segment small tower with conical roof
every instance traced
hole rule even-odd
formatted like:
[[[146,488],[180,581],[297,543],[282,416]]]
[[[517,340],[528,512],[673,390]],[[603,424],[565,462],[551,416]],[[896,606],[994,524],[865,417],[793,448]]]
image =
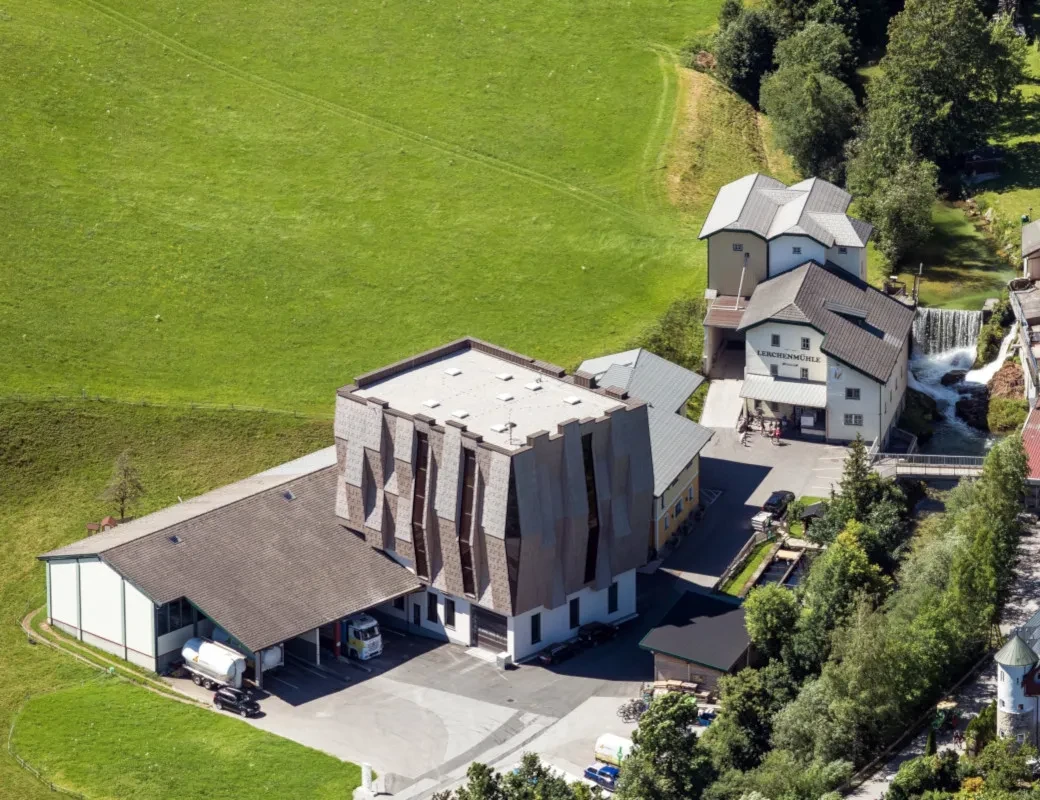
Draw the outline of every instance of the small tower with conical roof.
[[[1026,693],[1025,678],[1039,662],[1040,658],[1016,632],[995,655],[997,667],[997,736],[1033,745],[1037,743],[1038,704],[1036,696],[1031,696]]]

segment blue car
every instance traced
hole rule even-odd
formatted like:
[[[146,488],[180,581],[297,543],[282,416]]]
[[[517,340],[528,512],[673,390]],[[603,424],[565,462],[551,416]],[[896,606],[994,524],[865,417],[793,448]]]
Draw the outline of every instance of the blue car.
[[[584,770],[584,777],[602,787],[610,791],[615,790],[619,774],[619,768],[615,766],[597,762]]]

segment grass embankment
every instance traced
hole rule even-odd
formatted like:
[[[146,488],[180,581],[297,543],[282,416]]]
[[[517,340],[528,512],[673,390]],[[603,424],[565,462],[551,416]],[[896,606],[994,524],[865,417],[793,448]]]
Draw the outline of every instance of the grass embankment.
[[[739,596],[744,586],[767,556],[775,543],[771,540],[767,540],[758,544],[751,550],[741,568],[731,576],[721,588],[722,593]]]
[[[356,767],[223,716],[169,700],[116,677],[108,677],[74,659],[42,645],[30,646],[18,623],[29,610],[44,603],[44,573],[35,555],[84,535],[84,524],[112,510],[97,500],[119,451],[131,447],[148,493],[138,513],[153,510],[329,444],[332,429],[328,421],[239,412],[181,412],[164,409],[84,402],[69,404],[0,402],[0,653],[0,731],[8,731],[16,710],[32,695],[15,729],[15,750],[49,778],[92,797],[123,798],[290,796],[348,797],[360,778]],[[0,797],[28,799],[53,795],[5,754],[0,757]]]
[[[11,81],[5,96],[5,135],[0,145],[0,203],[6,210],[0,248],[5,280],[0,297],[1,395],[93,395],[324,411],[334,390],[356,374],[467,333],[567,366],[630,342],[680,294],[699,294],[704,282],[704,247],[696,242],[697,228],[663,200],[663,149],[674,119],[675,70],[667,49],[715,23],[718,1],[681,5],[665,0],[597,8],[554,0],[520,0],[506,4],[386,2],[345,7],[315,0],[299,3],[185,0],[174,12],[157,0],[12,0],[4,5],[2,56]],[[747,171],[736,159],[724,158],[712,171],[729,179]]]
[[[811,505],[827,499],[822,497],[809,495],[805,495],[797,499],[790,507],[788,513],[788,529],[790,536],[797,538],[803,537],[805,532],[804,525],[801,521],[800,517],[805,508]]]

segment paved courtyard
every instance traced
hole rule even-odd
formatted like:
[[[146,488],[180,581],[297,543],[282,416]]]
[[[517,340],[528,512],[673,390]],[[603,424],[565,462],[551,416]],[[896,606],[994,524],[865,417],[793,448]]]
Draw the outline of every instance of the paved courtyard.
[[[718,429],[702,455],[701,478],[705,499],[714,498],[701,521],[655,573],[638,575],[638,617],[626,624],[615,641],[583,653],[553,669],[529,664],[505,671],[460,647],[387,630],[383,656],[360,666],[327,660],[320,671],[294,662],[266,678],[268,696],[260,699],[264,715],[250,723],[350,761],[372,763],[386,790],[401,798],[420,798],[462,782],[469,764],[476,759],[508,771],[527,750],[538,753],[545,762],[575,778],[593,759],[594,740],[603,733],[629,734],[633,726],[620,721],[616,712],[621,702],[637,695],[641,682],[652,679],[652,657],[637,647],[643,635],[661,619],[688,584],[713,585],[751,534],[750,519],[775,488],[802,494],[825,495],[840,477],[844,448],[786,439],[779,447],[756,432],[743,447],[732,429]],[[174,684],[189,694],[208,700],[210,695],[184,679]]]

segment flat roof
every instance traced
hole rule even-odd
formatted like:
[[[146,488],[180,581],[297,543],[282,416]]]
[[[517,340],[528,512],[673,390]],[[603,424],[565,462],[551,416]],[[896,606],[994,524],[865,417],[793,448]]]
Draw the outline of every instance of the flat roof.
[[[352,390],[355,396],[384,400],[392,408],[411,415],[425,415],[440,424],[456,422],[495,446],[514,450],[526,446],[526,437],[540,431],[555,433],[559,424],[570,420],[600,417],[615,409],[625,407],[625,403],[594,391],[474,347],[468,347],[397,371]]]
[[[660,624],[647,633],[640,643],[642,648],[722,671],[729,671],[737,664],[751,643],[745,627],[745,611],[738,600],[694,590],[690,590],[677,600]]]

